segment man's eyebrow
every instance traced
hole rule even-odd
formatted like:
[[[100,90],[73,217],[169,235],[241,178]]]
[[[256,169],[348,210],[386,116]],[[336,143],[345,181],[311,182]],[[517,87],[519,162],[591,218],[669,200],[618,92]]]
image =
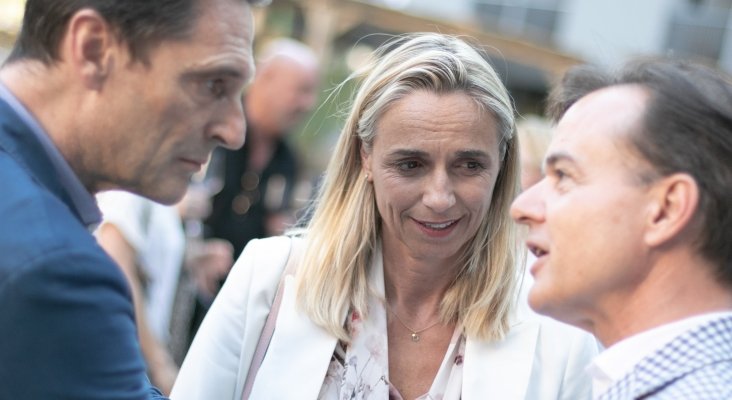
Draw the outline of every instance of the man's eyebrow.
[[[576,163],[575,159],[572,156],[565,152],[557,152],[555,153],[551,153],[546,157],[544,162],[543,169],[551,168],[561,161],[567,161],[572,163]]]
[[[243,80],[248,79],[249,75],[248,70],[244,70],[236,68],[224,66],[219,67],[214,67],[200,72],[204,75],[213,75],[224,76],[237,79],[241,79]]]
[[[241,66],[225,65],[212,65],[189,71],[184,76],[193,77],[208,77],[221,76],[246,81],[248,82],[252,77],[251,69],[248,66],[243,68]]]

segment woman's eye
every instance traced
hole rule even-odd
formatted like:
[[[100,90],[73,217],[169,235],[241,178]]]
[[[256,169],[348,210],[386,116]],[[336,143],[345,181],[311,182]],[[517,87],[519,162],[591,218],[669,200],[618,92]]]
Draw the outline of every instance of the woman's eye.
[[[397,165],[400,170],[407,171],[412,170],[419,167],[419,163],[416,161],[411,160],[407,161],[399,162]]]
[[[465,168],[472,170],[481,169],[483,168],[482,164],[476,161],[468,161],[464,163]]]
[[[481,162],[472,160],[473,161],[467,160],[469,161],[464,161],[459,163],[457,167],[458,167],[458,171],[471,175],[479,175],[485,170],[485,166]]]

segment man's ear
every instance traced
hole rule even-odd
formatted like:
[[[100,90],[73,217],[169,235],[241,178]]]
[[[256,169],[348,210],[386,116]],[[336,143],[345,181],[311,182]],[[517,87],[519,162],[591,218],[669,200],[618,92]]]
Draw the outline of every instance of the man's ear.
[[[61,53],[62,59],[67,60],[74,69],[75,74],[81,78],[84,85],[93,90],[99,89],[114,66],[115,58],[114,54],[119,50],[121,45],[112,27],[98,12],[90,9],[82,9],[73,15],[70,19],[62,45]]]
[[[694,178],[685,173],[677,173],[663,178],[654,184],[651,193],[652,199],[646,233],[644,237],[646,244],[650,246],[657,246],[667,242],[682,233],[691,225],[699,205],[699,187]]]

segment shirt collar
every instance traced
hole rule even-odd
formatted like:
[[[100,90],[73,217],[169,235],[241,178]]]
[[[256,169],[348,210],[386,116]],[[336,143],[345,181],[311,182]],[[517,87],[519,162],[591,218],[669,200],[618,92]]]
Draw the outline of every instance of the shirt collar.
[[[28,127],[40,143],[54,168],[60,183],[69,196],[83,224],[92,230],[101,220],[101,214],[94,197],[83,185],[78,177],[38,121],[31,113],[4,84],[0,81],[0,99],[4,100]]]
[[[622,340],[604,351],[596,357],[587,369],[592,378],[593,390],[593,398],[597,398],[605,392],[616,382],[632,371],[633,367],[643,359],[670,342],[681,334],[716,319],[732,315],[732,312],[715,312],[694,316],[673,322],[645,331]]]

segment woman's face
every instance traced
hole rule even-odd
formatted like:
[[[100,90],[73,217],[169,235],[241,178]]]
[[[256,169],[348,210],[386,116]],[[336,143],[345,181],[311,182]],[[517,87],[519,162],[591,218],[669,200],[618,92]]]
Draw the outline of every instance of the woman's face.
[[[384,252],[390,257],[407,257],[431,261],[455,261],[462,246],[472,238],[489,210],[492,194],[499,171],[499,141],[497,125],[493,115],[480,109],[468,95],[462,92],[441,94],[425,91],[417,91],[392,104],[377,122],[375,138],[371,149],[362,151],[363,167],[373,185],[378,209],[382,222]]]

